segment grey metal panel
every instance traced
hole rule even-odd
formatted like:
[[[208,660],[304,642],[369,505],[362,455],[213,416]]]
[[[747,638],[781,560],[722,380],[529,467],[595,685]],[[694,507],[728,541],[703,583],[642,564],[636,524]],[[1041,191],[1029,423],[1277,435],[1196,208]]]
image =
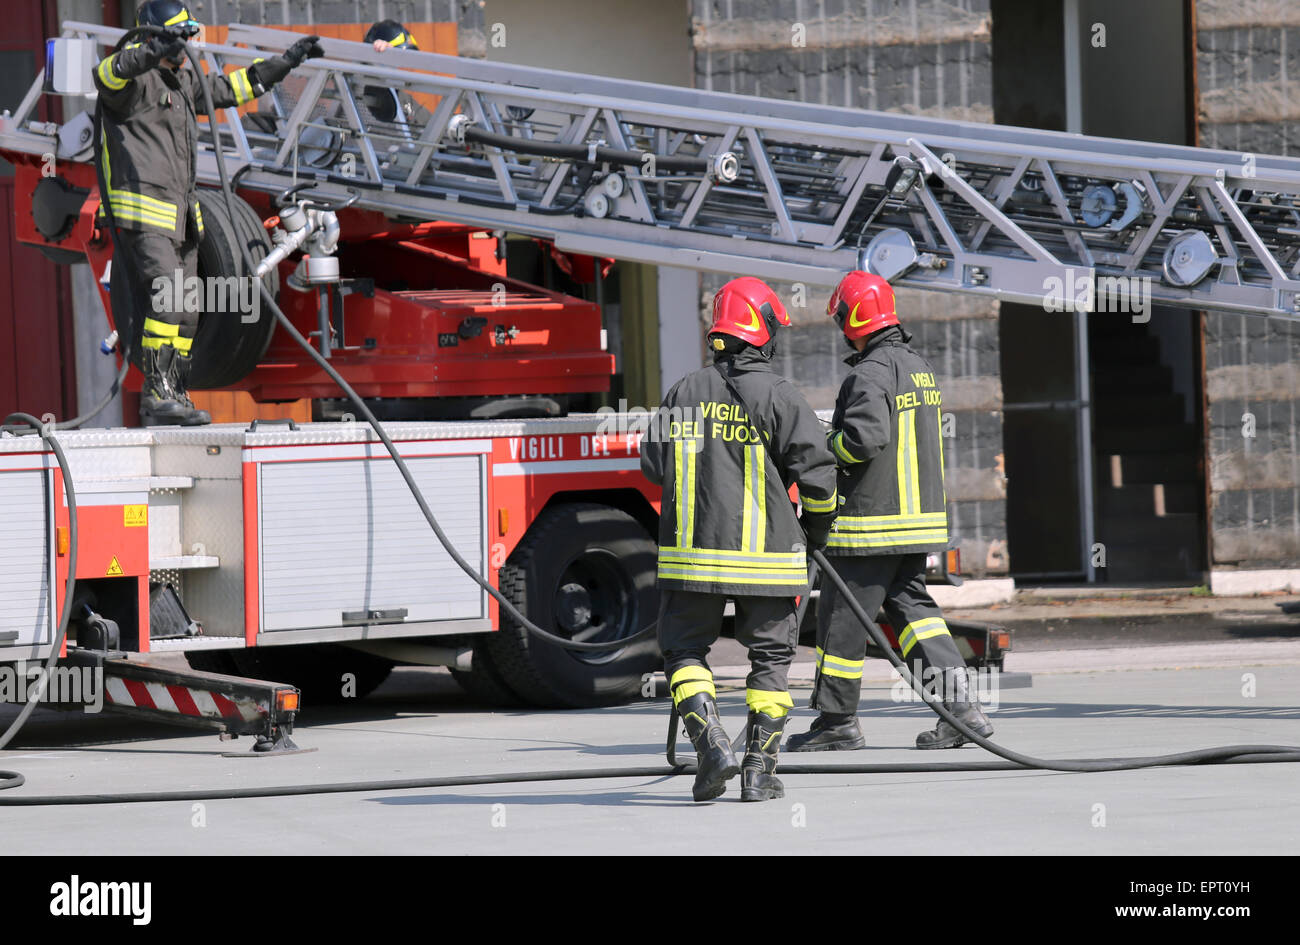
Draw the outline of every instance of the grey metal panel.
[[[48,473],[41,471],[19,471],[0,474],[0,507],[3,511],[3,538],[0,542],[0,653],[13,646],[49,645],[52,641],[54,617],[50,592],[52,569],[50,535],[52,530],[51,483]],[[7,634],[18,633],[16,639],[8,639]]]
[[[182,599],[190,615],[202,624],[207,637],[243,640],[245,633],[244,602],[244,537],[242,459],[235,432],[242,436],[243,424],[213,425],[228,440],[223,444],[216,443],[211,436],[183,437],[157,437],[154,449],[154,474],[165,477],[184,476],[192,481],[191,488],[180,492],[179,548],[182,554],[217,557],[218,567],[184,572]],[[211,446],[221,447],[214,454],[208,451]]]
[[[486,596],[452,561],[430,530],[396,467],[385,459],[270,463],[259,466],[259,537],[263,631],[343,626],[343,612],[406,609],[406,621],[478,619],[486,615]],[[408,466],[447,535],[459,551],[478,571],[486,570],[485,460],[481,455],[421,457],[408,460]]]

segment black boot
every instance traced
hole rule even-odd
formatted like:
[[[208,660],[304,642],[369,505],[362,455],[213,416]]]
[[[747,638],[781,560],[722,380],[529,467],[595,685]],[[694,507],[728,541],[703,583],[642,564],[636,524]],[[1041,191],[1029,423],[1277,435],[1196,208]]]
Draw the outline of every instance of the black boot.
[[[177,351],[173,363],[173,375],[172,388],[177,401],[188,410],[186,419],[182,421],[183,425],[205,425],[211,423],[211,416],[207,411],[197,408],[188,395],[188,384],[192,362],[191,355]]]
[[[786,751],[801,752],[840,750],[860,750],[866,747],[864,737],[856,717],[852,715],[842,715],[823,712],[814,721],[808,732],[790,736],[786,745]]]
[[[785,717],[775,718],[761,712],[751,711],[748,718],[747,749],[741,768],[741,801],[762,801],[784,797],[783,783],[773,775],[777,765],[781,739],[784,729]]]
[[[170,345],[164,345],[158,348],[146,348],[142,351],[141,360],[145,381],[141,391],[140,414],[142,426],[173,425],[183,424],[193,409],[192,405],[188,408],[176,398],[171,377],[174,371],[175,349]]]
[[[678,710],[688,736],[697,753],[697,772],[693,788],[694,801],[707,801],[722,795],[726,788],[726,781],[739,773],[740,769],[726,732],[721,723],[715,700],[706,691],[684,699],[678,705]]]
[[[952,700],[945,699],[944,705],[965,727],[984,738],[993,735],[993,727],[979,705],[978,696],[969,691],[968,677],[964,667],[959,671],[948,671],[946,675],[952,680]],[[924,750],[954,748],[961,746],[971,740],[945,720],[941,719],[934,730],[920,733],[916,739],[916,748]]]

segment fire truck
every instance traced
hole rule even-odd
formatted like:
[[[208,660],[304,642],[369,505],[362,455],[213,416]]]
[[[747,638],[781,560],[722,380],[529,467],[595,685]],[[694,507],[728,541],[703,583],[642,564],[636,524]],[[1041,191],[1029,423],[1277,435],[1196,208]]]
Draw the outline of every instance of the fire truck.
[[[201,122],[198,178],[211,189],[223,163],[238,196],[205,189],[199,271],[205,284],[261,278],[299,329],[381,418],[457,550],[533,621],[572,641],[628,640],[653,620],[658,494],[638,472],[642,416],[580,409],[608,387],[613,369],[597,304],[507,277],[503,234],[530,236],[597,281],[607,258],[832,286],[844,270],[864,267],[902,285],[1091,311],[1108,283],[1148,279],[1156,302],[1285,317],[1300,311],[1299,251],[1286,235],[1300,217],[1300,160],[1258,156],[1247,179],[1236,154],[801,104],[625,81],[325,39],[326,58],[308,61],[252,108],[226,110],[217,128]],[[533,639],[447,556],[371,428],[353,418],[336,385],[248,295],[247,304],[204,299],[192,386],[246,391],[263,403],[310,397],[322,422],[60,431],[77,497],[76,596],[64,657],[104,667],[114,709],[275,736],[276,719],[291,719],[294,686],[318,698],[373,689],[396,663],[443,665],[483,700],[551,706],[594,706],[639,696],[660,658],[647,638],[604,653],[579,653]],[[89,261],[108,308],[120,285],[99,203],[91,112],[42,121],[42,102],[91,94],[90,69],[124,34],[100,25],[68,22],[21,106],[0,119],[0,152],[16,166],[17,236],[59,262]],[[69,572],[71,516],[63,472],[43,438],[0,434],[0,504],[9,526],[0,559],[0,663],[49,657]],[[228,72],[285,48],[285,32],[235,24],[224,44],[197,45],[204,69]],[[1010,639],[1003,629],[952,622],[970,662],[999,666]],[[192,674],[152,670],[140,656],[182,651]],[[933,562],[943,575],[961,570],[951,552]],[[262,261],[254,275],[244,271],[242,247]]]

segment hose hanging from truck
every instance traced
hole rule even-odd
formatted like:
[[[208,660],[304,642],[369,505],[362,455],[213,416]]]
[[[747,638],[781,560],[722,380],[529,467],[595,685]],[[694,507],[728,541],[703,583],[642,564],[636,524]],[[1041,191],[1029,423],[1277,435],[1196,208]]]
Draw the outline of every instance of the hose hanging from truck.
[[[923,687],[820,550],[812,552],[813,561],[836,586],[856,617],[908,684],[937,715],[977,745],[1007,760],[1000,762],[945,762],[870,764],[780,764],[779,771],[789,775],[1041,770],[1068,772],[1098,772],[1203,764],[1243,764],[1300,762],[1300,747],[1269,745],[1226,746],[1158,756],[1099,759],[1042,759],[1009,750],[971,731]],[[694,773],[693,763],[685,759],[669,766],[583,769],[294,785],[190,791],[135,792],[55,796],[0,796],[0,806],[46,806],[232,799],[525,783],[647,777],[660,778]],[[506,612],[533,635],[568,649],[601,650],[624,646],[653,632],[653,624],[627,639],[603,644],[580,644],[549,633],[528,620],[459,554],[440,526],[393,443],[366,404],[290,322],[264,284],[260,290],[282,327],[337,382],[388,450],[431,528],[449,555],[466,574],[495,598]],[[58,638],[46,668],[52,667],[66,631],[75,581],[76,527],[75,497],[63,452],[51,432],[27,414],[14,416],[38,428],[53,448],[64,475],[71,521],[71,554],[68,589],[60,619]],[[215,110],[206,83],[200,83],[217,155],[217,165],[225,201],[230,208],[233,196],[225,166]],[[31,700],[0,741],[2,748],[34,709],[35,702]],[[25,781],[20,773],[0,770],[0,790],[19,786]],[[667,752],[670,761],[675,761],[677,718],[675,709],[671,712]],[[186,45],[186,53],[193,68],[202,72],[196,54]],[[256,269],[246,246],[241,249],[250,272]],[[127,33],[155,32],[159,28],[145,27]]]

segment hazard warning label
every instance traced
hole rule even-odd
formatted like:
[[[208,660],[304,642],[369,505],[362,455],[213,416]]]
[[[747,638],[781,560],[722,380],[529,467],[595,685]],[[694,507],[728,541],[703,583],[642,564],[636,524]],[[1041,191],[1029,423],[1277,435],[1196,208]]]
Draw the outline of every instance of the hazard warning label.
[[[111,560],[105,573],[108,576],[122,576],[124,572],[118,560],[117,556],[114,555]]]

